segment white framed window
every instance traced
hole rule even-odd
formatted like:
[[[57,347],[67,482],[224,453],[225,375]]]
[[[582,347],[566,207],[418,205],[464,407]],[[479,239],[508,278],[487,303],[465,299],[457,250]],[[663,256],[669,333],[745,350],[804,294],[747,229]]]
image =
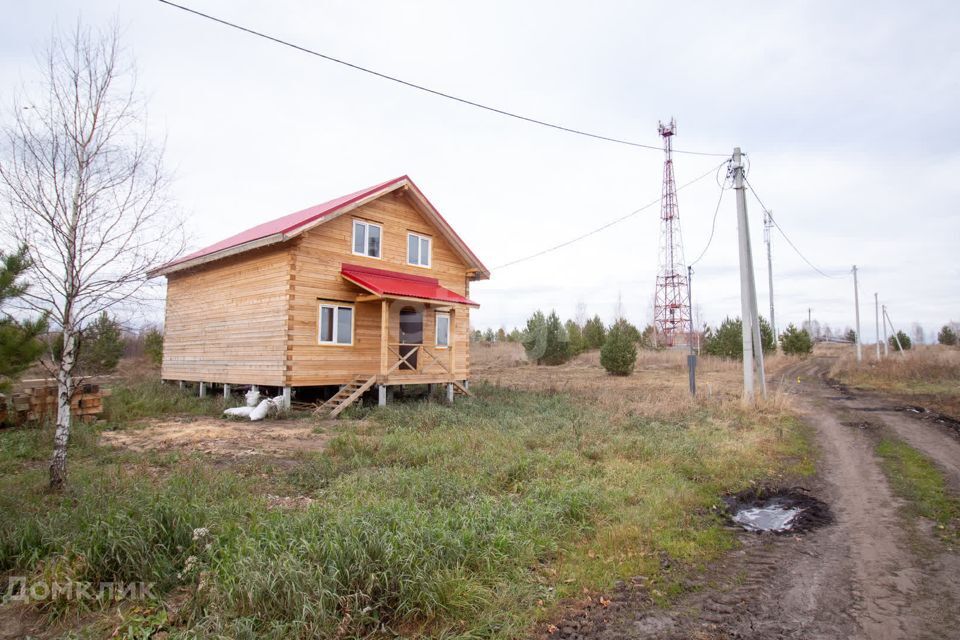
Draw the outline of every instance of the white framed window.
[[[431,265],[431,258],[432,240],[430,237],[411,232],[408,232],[408,264],[418,266],[429,268]]]
[[[436,348],[448,348],[450,345],[451,335],[451,318],[449,313],[438,312],[436,315]]]
[[[336,304],[322,303],[319,306],[318,333],[318,343],[324,345],[344,345],[349,346],[353,344],[354,319],[354,306]]]
[[[358,219],[353,219],[353,254],[376,258],[381,258],[382,225]]]

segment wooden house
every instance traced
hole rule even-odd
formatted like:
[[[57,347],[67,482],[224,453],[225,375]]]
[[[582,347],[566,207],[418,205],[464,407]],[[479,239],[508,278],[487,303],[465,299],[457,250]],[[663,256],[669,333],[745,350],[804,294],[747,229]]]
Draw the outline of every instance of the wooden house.
[[[334,385],[340,388],[326,406],[335,414],[377,384],[381,403],[386,401],[388,386],[408,384],[445,384],[451,399],[454,392],[466,392],[470,363],[469,310],[479,305],[469,299],[471,281],[489,278],[489,272],[407,175],[262,224],[152,270],[150,275],[167,277],[167,294],[162,379],[200,383],[201,394],[209,384],[222,384],[226,393],[236,385],[277,387],[289,401],[291,389]]]

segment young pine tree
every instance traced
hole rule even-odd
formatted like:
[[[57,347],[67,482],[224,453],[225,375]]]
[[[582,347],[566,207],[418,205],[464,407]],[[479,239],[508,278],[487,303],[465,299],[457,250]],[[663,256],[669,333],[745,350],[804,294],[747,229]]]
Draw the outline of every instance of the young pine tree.
[[[903,350],[908,350],[912,348],[912,342],[909,336],[901,330],[894,335],[891,335],[888,340],[890,348],[894,350],[898,348],[897,341],[899,338],[899,342]]]
[[[39,338],[47,331],[47,320],[45,316],[33,321],[18,321],[5,311],[0,311],[0,392],[8,391],[20,374],[38,360],[44,350],[44,344]],[[28,287],[20,278],[30,268],[26,250],[23,248],[14,253],[5,254],[0,250],[0,310],[9,302],[21,297],[26,293]]]
[[[944,325],[938,333],[938,342],[943,345],[952,346],[957,345],[958,340],[957,333],[948,325]]]
[[[585,323],[582,331],[586,348],[589,349],[598,349],[603,345],[606,335],[606,330],[602,321],[598,315],[596,315]]]
[[[583,352],[586,348],[581,327],[572,319],[567,321],[564,325],[567,333],[570,347],[570,356],[576,356]]]
[[[634,368],[637,356],[636,341],[630,331],[631,325],[623,321],[618,321],[611,328],[601,349],[601,364],[611,375],[625,376],[630,375]]]
[[[785,354],[794,355],[805,355],[812,352],[813,344],[809,333],[805,330],[801,330],[791,323],[781,335],[780,340],[782,349]]]

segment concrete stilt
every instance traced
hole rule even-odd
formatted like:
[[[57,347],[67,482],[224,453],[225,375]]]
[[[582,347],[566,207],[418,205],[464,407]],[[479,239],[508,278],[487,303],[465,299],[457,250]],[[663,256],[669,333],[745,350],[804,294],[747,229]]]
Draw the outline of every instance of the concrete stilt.
[[[230,398],[231,394],[231,385],[224,382],[223,387],[223,397],[226,401]]]
[[[208,384],[204,382],[200,382],[199,385],[199,397],[202,398],[206,397],[207,385]]]
[[[291,387],[285,385],[282,389],[283,406],[283,410],[289,410],[291,407]]]
[[[454,386],[451,382],[446,385],[446,398],[448,403],[453,403],[454,399]]]
[[[463,387],[468,390],[469,390],[470,382],[469,380],[464,380],[463,383]]]
[[[184,382],[183,380],[179,380],[178,382],[178,386],[180,390],[183,390],[184,388]]]
[[[378,385],[378,406],[386,406],[387,402],[387,391],[388,387],[385,385]]]

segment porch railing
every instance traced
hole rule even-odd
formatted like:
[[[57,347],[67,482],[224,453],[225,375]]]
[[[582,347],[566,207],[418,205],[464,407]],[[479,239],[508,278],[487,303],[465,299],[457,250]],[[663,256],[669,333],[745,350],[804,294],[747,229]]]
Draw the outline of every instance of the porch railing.
[[[437,350],[422,344],[404,344],[397,343],[388,345],[388,351],[393,361],[390,367],[383,374],[387,375],[398,371],[413,375],[436,374],[442,373],[452,376],[451,350],[447,349]]]

